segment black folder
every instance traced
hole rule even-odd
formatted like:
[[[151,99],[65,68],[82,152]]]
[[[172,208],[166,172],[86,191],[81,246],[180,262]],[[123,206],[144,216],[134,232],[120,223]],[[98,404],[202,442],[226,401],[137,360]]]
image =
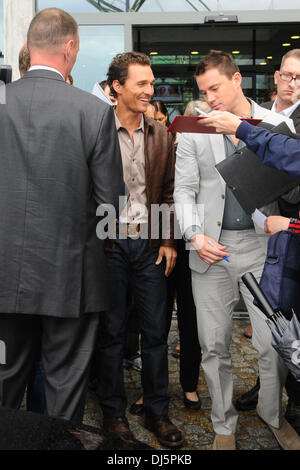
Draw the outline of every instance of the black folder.
[[[292,178],[286,172],[271,168],[263,164],[256,154],[246,147],[243,148],[216,165],[216,168],[234,194],[240,204],[246,212],[250,215],[258,208],[266,205],[276,200],[282,195],[289,191],[300,184],[300,179]],[[300,134],[293,134],[285,122],[280,123],[277,127],[263,122],[257,125],[268,129],[272,132],[287,135],[293,138],[300,139]]]

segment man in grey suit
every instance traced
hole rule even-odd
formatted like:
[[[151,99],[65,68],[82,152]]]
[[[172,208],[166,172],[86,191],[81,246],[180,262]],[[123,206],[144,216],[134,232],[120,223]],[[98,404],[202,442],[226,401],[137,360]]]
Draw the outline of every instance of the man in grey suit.
[[[262,107],[278,113],[293,120],[294,125],[297,133],[300,133],[300,102],[299,98],[300,88],[300,49],[292,49],[285,54],[282,58],[280,69],[275,72],[274,77],[274,81],[277,87],[277,97],[275,101],[271,101],[261,104]],[[285,416],[287,420],[296,430],[300,436],[300,384],[289,371],[285,387],[289,398]],[[278,224],[284,224],[288,226],[289,218],[299,218],[300,203],[290,204],[282,198],[278,199],[281,216],[272,216],[268,218],[267,222],[272,228],[276,224],[276,232]],[[255,409],[258,400],[259,382],[259,377],[255,386],[237,399],[236,406],[238,410],[246,410]]]
[[[259,236],[259,228],[254,226],[251,217],[247,215],[229,190],[215,168],[216,163],[229,156],[244,145],[234,137],[197,133],[182,135],[177,149],[174,197],[178,219],[184,236],[191,244],[190,259],[193,292],[197,313],[199,340],[203,350],[202,364],[212,400],[212,418],[215,434],[213,450],[235,449],[235,435],[238,415],[232,403],[233,385],[231,359],[229,350],[232,332],[232,315],[241,291],[253,325],[253,344],[258,351],[261,385],[258,406],[258,413],[268,425],[283,448],[300,448],[300,439],[291,427],[282,419],[281,400],[282,390],[288,370],[271,345],[271,335],[262,313],[253,306],[253,299],[241,281],[242,274],[251,270],[256,278],[260,278],[265,257],[267,240],[267,236]],[[293,130],[293,122],[262,108],[244,96],[241,86],[242,78],[238,68],[231,56],[221,51],[211,51],[209,55],[203,59],[196,69],[196,81],[207,102],[213,110],[227,110],[239,116],[259,118],[275,125],[285,119]],[[276,203],[266,209],[269,213],[278,210]]]
[[[70,86],[65,82],[76,60],[79,44],[78,25],[70,15],[61,10],[54,8],[40,11],[31,22],[27,39],[31,60],[31,67],[24,77],[6,88],[6,105],[0,107],[1,136],[0,159],[0,220],[0,339],[6,344],[6,364],[0,367],[0,406],[19,408],[31,369],[40,351],[46,374],[46,395],[48,415],[81,422],[83,414],[90,363],[99,321],[99,313],[108,308],[105,259],[102,243],[96,236],[97,220],[96,216],[97,204],[109,204],[117,208],[119,195],[124,193],[121,158],[112,109],[92,95]]]

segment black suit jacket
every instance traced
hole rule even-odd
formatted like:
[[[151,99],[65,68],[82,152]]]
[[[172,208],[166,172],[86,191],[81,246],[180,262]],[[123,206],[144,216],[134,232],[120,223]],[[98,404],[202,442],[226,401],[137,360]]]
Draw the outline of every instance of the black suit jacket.
[[[292,119],[297,133],[300,133],[300,103],[297,108],[295,110],[290,117],[290,119]],[[259,106],[261,106],[267,109],[271,110],[271,109],[273,105],[273,101],[269,101],[264,103],[263,103]]]
[[[300,203],[300,202],[298,203],[293,204],[286,201],[282,198],[279,198],[278,202],[281,214],[284,216],[297,218],[299,217]],[[295,110],[290,117],[293,121],[295,127],[296,133],[300,134],[300,103],[297,108]],[[261,106],[267,109],[271,110],[271,109],[273,105],[273,101],[267,101],[269,102],[262,103]]]
[[[22,79],[6,86],[6,105],[0,106],[1,139],[0,154],[0,312],[37,314],[64,317],[77,317],[86,312],[96,312],[107,309],[108,303],[105,260],[102,243],[96,236],[96,204],[107,203],[117,207],[119,194],[124,194],[121,159],[114,118],[113,109],[94,96],[67,84],[58,73],[44,70],[29,71]]]

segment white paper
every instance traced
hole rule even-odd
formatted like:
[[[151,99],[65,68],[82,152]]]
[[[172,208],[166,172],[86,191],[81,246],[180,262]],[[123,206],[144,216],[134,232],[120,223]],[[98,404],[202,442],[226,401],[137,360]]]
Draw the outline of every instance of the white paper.
[[[264,230],[264,224],[266,217],[262,212],[257,209],[252,213],[252,219],[255,224],[260,228]]]
[[[100,83],[95,83],[94,88],[93,86],[92,94],[96,96],[103,101],[112,106],[114,106],[114,105],[108,97],[107,97],[102,88],[99,84]]]

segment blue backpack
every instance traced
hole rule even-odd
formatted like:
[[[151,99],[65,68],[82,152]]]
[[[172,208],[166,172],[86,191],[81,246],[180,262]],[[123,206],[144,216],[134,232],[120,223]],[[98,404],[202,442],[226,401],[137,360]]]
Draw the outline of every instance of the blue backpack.
[[[281,311],[287,318],[291,317],[292,308],[299,317],[300,311],[300,235],[289,231],[280,231],[271,236],[268,242],[268,249],[263,271],[259,284],[262,290],[269,301],[274,311]],[[258,305],[256,300],[254,305]]]

